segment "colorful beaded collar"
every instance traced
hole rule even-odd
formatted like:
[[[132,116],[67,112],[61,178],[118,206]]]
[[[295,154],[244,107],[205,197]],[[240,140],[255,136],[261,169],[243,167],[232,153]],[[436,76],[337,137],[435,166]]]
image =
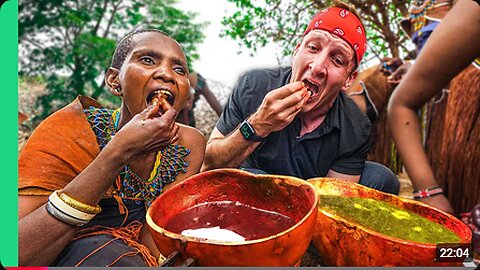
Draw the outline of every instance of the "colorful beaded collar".
[[[154,165],[149,178],[145,180],[132,170],[128,163],[122,170],[117,178],[116,185],[118,195],[123,198],[135,199],[138,205],[144,200],[148,207],[153,201],[157,197],[161,194],[164,185],[174,182],[180,172],[186,172],[189,164],[185,160],[186,156],[190,153],[190,150],[180,145],[169,145],[157,153]],[[90,107],[84,110],[95,134],[101,150],[112,139],[118,130],[118,124],[120,116],[120,108],[114,111],[106,109]]]

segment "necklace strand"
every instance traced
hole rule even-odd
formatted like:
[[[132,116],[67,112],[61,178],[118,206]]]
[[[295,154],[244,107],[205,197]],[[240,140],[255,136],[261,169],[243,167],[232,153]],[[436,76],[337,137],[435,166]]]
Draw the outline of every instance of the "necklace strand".
[[[188,163],[185,159],[190,152],[190,150],[180,145],[170,145],[157,152],[154,165],[148,180],[144,180],[136,173],[132,169],[128,164],[123,168],[119,175],[120,179],[117,189],[118,195],[123,198],[143,199],[148,207],[153,201],[157,197],[161,194],[164,185],[172,183],[180,172],[187,172]],[[85,110],[85,112],[94,132],[97,136],[97,140],[101,149],[113,138],[118,130],[118,124],[120,116],[120,108],[114,111],[105,109],[91,107]]]

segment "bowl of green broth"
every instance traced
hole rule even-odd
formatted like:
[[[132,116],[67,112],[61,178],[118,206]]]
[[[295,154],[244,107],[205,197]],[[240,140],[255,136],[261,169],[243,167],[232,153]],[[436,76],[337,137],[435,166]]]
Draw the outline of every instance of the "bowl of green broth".
[[[357,184],[333,178],[315,178],[308,181],[315,186],[319,199],[317,223],[314,231],[313,242],[326,264],[333,266],[435,266],[456,265],[436,262],[436,245],[442,243],[471,243],[472,234],[467,225],[453,216],[428,205],[420,202],[385,193]]]

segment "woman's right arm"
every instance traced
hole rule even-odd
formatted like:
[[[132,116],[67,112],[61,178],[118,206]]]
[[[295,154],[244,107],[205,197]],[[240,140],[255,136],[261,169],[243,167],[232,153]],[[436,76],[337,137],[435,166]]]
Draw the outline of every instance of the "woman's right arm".
[[[62,189],[64,193],[85,204],[96,205],[100,201],[107,190],[111,187],[120,171],[132,157],[156,151],[164,147],[176,137],[174,130],[176,111],[170,110],[158,119],[148,119],[142,124],[144,116],[137,115],[126,125],[121,129],[88,166]],[[44,196],[22,196],[19,199],[19,265],[26,265],[45,266],[51,264],[60,253],[71,240],[78,227],[64,223],[49,214],[45,207],[48,198]]]
[[[405,76],[391,97],[388,110],[388,119],[395,142],[414,187],[420,190],[436,187],[438,185],[423,148],[417,110],[444,88],[451,79],[472,62],[476,57],[480,56],[480,6],[472,0],[460,0],[449,12],[432,34],[426,44],[412,68]],[[438,195],[433,197],[429,197],[420,200],[445,211],[453,213],[452,207],[444,195]]]
[[[19,200],[19,265],[24,265],[45,266],[51,264],[54,260],[70,241],[79,227],[64,223],[49,214],[44,206],[47,202],[48,196],[30,196],[20,195]],[[100,200],[102,196],[113,183],[115,179],[125,162],[121,157],[121,153],[116,148],[107,146],[92,163],[66,186],[63,191],[75,198],[83,198],[78,200],[91,205],[96,205]]]

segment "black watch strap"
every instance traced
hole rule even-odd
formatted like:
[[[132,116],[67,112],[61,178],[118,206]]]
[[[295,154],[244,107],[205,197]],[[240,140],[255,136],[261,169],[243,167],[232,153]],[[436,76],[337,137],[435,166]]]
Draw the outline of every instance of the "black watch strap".
[[[255,130],[251,124],[245,119],[240,125],[240,129],[239,127],[240,132],[245,139],[251,141],[258,142],[263,140],[265,138],[260,137],[256,134]]]

